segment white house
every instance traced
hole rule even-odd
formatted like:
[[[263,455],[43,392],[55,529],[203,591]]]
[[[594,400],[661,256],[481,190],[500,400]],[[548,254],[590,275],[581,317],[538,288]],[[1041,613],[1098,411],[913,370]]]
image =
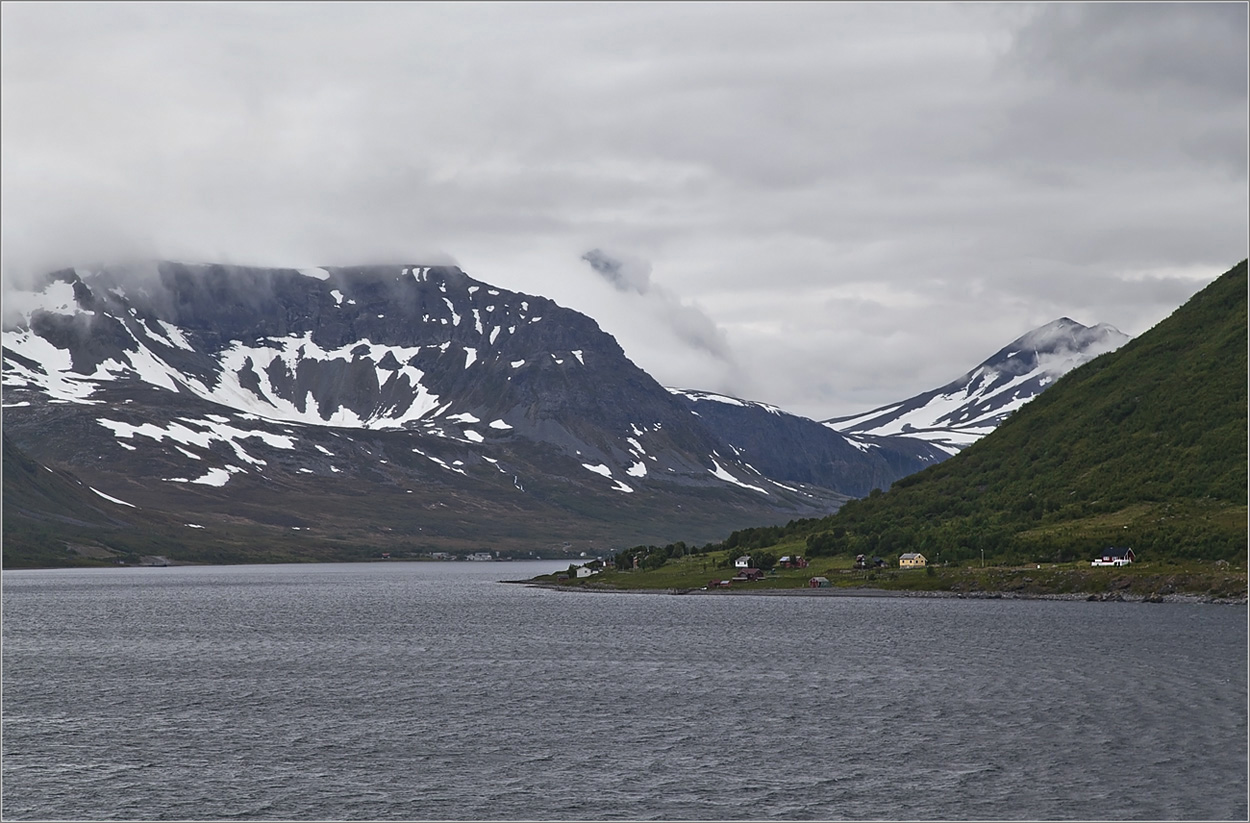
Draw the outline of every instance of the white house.
[[[752,559],[748,554],[735,559],[735,567],[743,569],[751,567]]]
[[[584,578],[592,575],[598,573],[598,570],[589,568],[585,565],[577,566],[575,574],[577,578]]]

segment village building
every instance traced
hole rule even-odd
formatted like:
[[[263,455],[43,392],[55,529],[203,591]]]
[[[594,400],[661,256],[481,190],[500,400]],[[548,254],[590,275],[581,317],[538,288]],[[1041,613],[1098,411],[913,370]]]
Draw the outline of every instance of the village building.
[[[1104,549],[1100,558],[1092,561],[1091,566],[1123,566],[1131,564],[1136,557],[1131,548],[1125,547],[1109,547]]]
[[[921,553],[905,553],[900,555],[899,560],[899,568],[917,568],[926,566],[926,559]]]

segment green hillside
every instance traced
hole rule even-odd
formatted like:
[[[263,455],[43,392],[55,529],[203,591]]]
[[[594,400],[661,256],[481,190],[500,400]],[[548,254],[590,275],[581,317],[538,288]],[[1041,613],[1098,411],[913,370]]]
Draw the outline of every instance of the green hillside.
[[[1245,561],[1247,546],[1247,267],[1243,260],[1155,327],[1121,348],[1067,374],[985,438],[945,462],[896,482],[890,491],[847,503],[835,516],[795,522],[786,527],[743,530],[709,549],[779,549],[779,554],[803,545],[811,556],[868,554],[890,558],[902,552],[921,551],[931,563],[992,562],[1060,562],[1084,559],[1107,545],[1132,546],[1139,557]]]

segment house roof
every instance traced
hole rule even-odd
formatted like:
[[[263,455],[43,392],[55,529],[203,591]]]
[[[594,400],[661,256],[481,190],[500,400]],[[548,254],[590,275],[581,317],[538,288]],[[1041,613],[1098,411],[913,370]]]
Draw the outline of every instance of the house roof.
[[[1102,556],[1107,557],[1125,557],[1131,551],[1131,547],[1108,547],[1102,551]]]
[[[900,560],[905,559],[917,559],[923,556],[918,553],[905,553],[900,555]]]

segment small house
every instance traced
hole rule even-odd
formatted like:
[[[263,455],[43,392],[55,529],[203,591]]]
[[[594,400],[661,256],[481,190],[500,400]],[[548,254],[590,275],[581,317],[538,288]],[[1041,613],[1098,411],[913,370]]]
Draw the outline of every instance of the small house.
[[[750,568],[752,560],[751,556],[745,555],[736,559],[734,564],[736,568],[743,569]]]
[[[590,568],[588,565],[581,565],[576,568],[575,573],[577,578],[585,578],[598,573],[598,570]]]
[[[1104,549],[1100,558],[1092,561],[1091,566],[1123,566],[1128,565],[1133,562],[1135,556],[1131,548],[1125,547],[1109,547]]]
[[[727,588],[731,587],[731,580],[718,580],[714,579],[709,581],[707,588]]]
[[[917,568],[926,566],[926,559],[921,553],[902,553],[899,558],[899,568]]]
[[[736,582],[752,582],[760,580],[765,576],[763,570],[752,568],[746,568],[741,570],[732,580]]]
[[[797,555],[791,556],[787,555],[780,558],[778,564],[781,568],[786,569],[794,568],[799,569],[808,567],[808,561],[801,556]]]
[[[831,586],[830,581],[824,576],[811,577],[807,585],[812,588],[826,588]]]

